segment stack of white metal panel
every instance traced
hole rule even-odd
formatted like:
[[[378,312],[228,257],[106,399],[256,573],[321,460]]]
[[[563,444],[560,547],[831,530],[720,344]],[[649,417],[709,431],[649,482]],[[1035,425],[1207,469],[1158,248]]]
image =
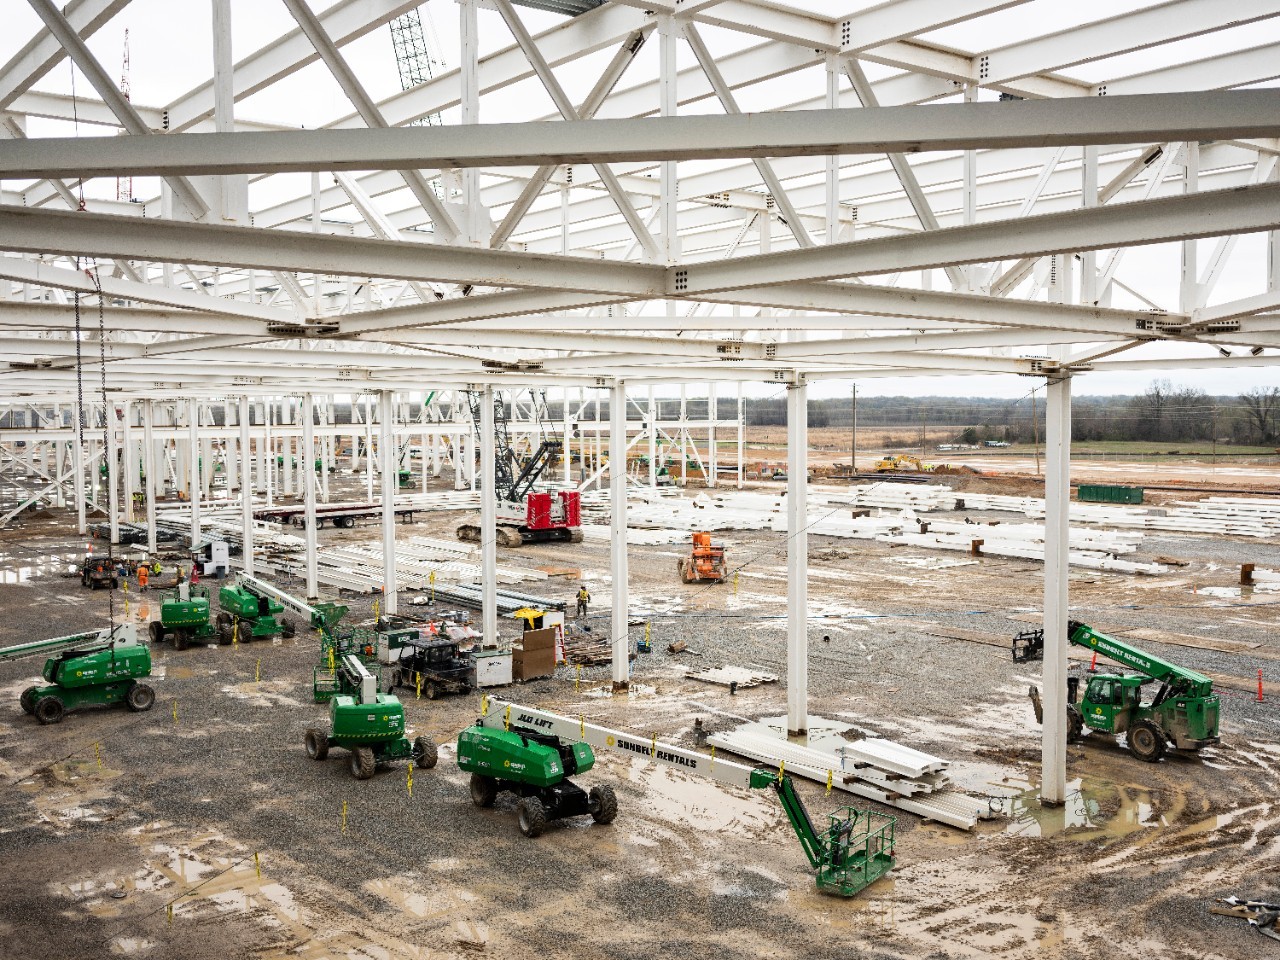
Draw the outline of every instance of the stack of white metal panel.
[[[988,815],[984,802],[948,789],[949,779],[945,772],[950,762],[880,738],[861,741],[841,747],[838,754],[801,746],[764,734],[737,731],[712,735],[709,744],[773,767],[783,767],[787,773],[825,784],[837,789],[893,806],[926,818],[964,829],[972,829],[978,821]]]

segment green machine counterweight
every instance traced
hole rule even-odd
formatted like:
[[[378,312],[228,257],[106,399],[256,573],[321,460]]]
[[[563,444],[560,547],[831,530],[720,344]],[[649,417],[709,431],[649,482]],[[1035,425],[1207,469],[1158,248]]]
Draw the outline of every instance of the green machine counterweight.
[[[213,639],[217,634],[210,617],[210,595],[205,587],[190,588],[188,599],[184,600],[176,589],[165,596],[161,603],[159,619],[149,623],[149,634],[152,644],[156,645],[170,638],[176,650],[184,650],[193,642]]]
[[[53,653],[45,662],[42,675],[47,684],[28,687],[20,696],[20,704],[25,713],[32,715],[42,724],[59,723],[68,712],[90,706],[124,704],[134,711],[150,710],[156,697],[153,688],[139,680],[151,676],[151,660],[148,648],[139,642],[133,625],[117,625],[111,628],[13,646],[0,650],[0,662]]]
[[[421,768],[434,768],[438,757],[436,744],[428,737],[418,737],[411,743],[407,737],[403,705],[396,696],[377,692],[377,679],[354,654],[344,655],[330,675],[318,666],[313,677],[313,691],[316,702],[329,702],[329,728],[312,727],[307,730],[305,740],[306,753],[314,760],[324,760],[333,745],[350,751],[349,770],[356,779],[370,779],[378,764],[406,758]]]
[[[1068,679],[1068,738],[1078,740],[1094,732],[1126,735],[1128,748],[1138,759],[1157,763],[1169,748],[1194,752],[1219,742],[1219,699],[1214,693],[1211,679],[1195,671],[1184,668],[1099,632],[1079,621],[1068,621],[1068,643],[1092,650],[1130,669],[1134,674],[1097,673],[1089,677],[1084,696],[1077,701],[1078,678]],[[1042,658],[1044,645],[1043,630],[1022,631],[1013,639],[1013,660],[1020,661]],[[1043,709],[1038,688],[1032,687],[1029,692],[1038,722],[1043,722]],[[1155,686],[1150,698],[1144,700],[1146,686]]]

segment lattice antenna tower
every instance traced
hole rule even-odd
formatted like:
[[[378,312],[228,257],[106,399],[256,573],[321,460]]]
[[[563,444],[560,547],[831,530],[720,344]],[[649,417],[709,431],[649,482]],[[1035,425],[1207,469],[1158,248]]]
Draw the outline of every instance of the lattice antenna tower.
[[[130,71],[129,32],[127,27],[124,34],[122,69],[122,74],[120,82],[120,90],[126,102],[131,100]],[[133,178],[129,177],[117,177],[117,200],[131,202],[133,201]]]
[[[433,51],[439,48],[432,28],[430,43],[421,15],[421,8],[414,8],[389,23],[402,89],[407,90],[433,79],[436,70],[443,68],[443,62]],[[440,113],[434,113],[413,121],[413,125],[442,125]],[[432,27],[429,12],[427,18],[427,29]]]

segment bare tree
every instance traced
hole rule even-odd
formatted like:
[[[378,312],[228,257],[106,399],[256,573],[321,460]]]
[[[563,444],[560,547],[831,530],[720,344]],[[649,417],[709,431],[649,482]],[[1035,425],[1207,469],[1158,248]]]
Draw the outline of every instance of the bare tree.
[[[1267,444],[1276,440],[1276,422],[1280,414],[1280,387],[1263,388],[1255,387],[1239,395],[1248,421],[1256,438],[1257,444]]]

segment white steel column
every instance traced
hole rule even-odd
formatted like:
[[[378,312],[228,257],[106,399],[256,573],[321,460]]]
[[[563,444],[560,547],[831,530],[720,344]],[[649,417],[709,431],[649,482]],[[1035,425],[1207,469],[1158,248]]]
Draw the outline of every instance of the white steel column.
[[[239,406],[240,486],[242,531],[242,567],[245,573],[254,575],[253,538],[254,531],[253,517],[252,455],[250,445],[250,401],[248,395],[240,397]]]
[[[190,399],[188,403],[188,474],[187,479],[188,501],[190,509],[190,533],[191,547],[195,548],[199,543],[201,535],[200,510],[201,487],[200,472],[200,455],[198,430],[199,422],[199,412],[196,400]]]
[[[609,465],[611,498],[612,649],[613,690],[627,689],[629,680],[628,596],[626,466],[627,437],[626,432],[626,393],[624,380],[617,380],[612,389],[610,403]]]
[[[104,455],[107,465],[106,479],[107,483],[105,505],[109,521],[110,539],[111,544],[120,544],[120,512],[117,501],[118,497],[120,464],[118,456],[119,446],[117,435],[117,423],[114,402],[108,401],[104,407],[104,416],[106,427],[107,440]]]
[[[1085,146],[1083,150],[1082,173],[1082,206],[1089,208],[1098,206],[1098,148],[1094,146]],[[1098,300],[1097,279],[1097,251],[1084,251],[1082,257],[1079,304],[1096,305]]]
[[[573,485],[572,470],[572,441],[569,391],[567,387],[562,390],[562,417],[563,439],[562,453],[563,467],[563,482],[566,487]]]
[[[158,478],[155,451],[154,426],[154,400],[146,400],[143,407],[144,449],[144,480],[148,554],[153,556],[157,551],[156,508],[156,494]]]
[[[308,600],[318,597],[317,525],[316,508],[316,475],[314,467],[315,454],[314,419],[314,400],[311,392],[303,395],[302,405],[303,427],[303,449],[302,454],[305,498],[304,507],[306,590]]]
[[[788,613],[787,673],[788,735],[799,735],[807,733],[807,696],[808,660],[807,603],[807,386],[803,381],[789,387],[787,397],[788,454],[787,527]]]
[[[657,455],[656,451],[658,430],[656,425],[657,417],[654,388],[651,384],[648,389],[647,417],[648,421],[648,457],[649,461],[648,484],[650,488],[656,488],[657,482],[657,466],[656,461]]]
[[[736,431],[737,465],[736,486],[739,490],[743,489],[744,431],[743,420],[743,383],[739,380],[737,388],[737,427]]]
[[[482,567],[481,571],[482,605],[482,630],[484,643],[496,642],[498,629],[496,604],[497,514],[495,424],[494,397],[492,385],[486,385],[481,394],[481,480],[480,484]]]
[[[1197,240],[1191,239],[1182,242],[1181,259],[1182,268],[1180,285],[1179,308],[1180,312],[1190,312],[1198,306],[1198,273]],[[1198,192],[1198,181],[1200,162],[1199,144],[1193,141],[1183,144],[1184,170],[1184,193],[1191,194]]]
[[[78,534],[83,535],[87,533],[86,514],[84,439],[84,431],[86,411],[80,403],[74,408],[75,422],[75,435],[72,452],[73,467],[75,480],[74,491]]]
[[[220,133],[234,132],[234,75],[231,20],[231,0],[212,0],[212,31],[214,68],[215,130]],[[248,175],[240,174],[219,177],[220,213],[223,221],[244,224],[248,219]]]
[[[463,124],[479,124],[479,91],[478,62],[480,46],[477,7],[475,0],[458,0],[460,19],[460,52],[461,120]],[[479,170],[473,166],[462,170],[463,199],[466,209],[464,222],[460,225],[465,243],[476,244],[480,241],[479,232],[481,202]]]
[[[678,115],[677,78],[677,44],[681,32],[679,23],[671,15],[659,15],[658,30],[660,37],[659,70],[660,115],[665,117]],[[660,165],[660,210],[661,252],[667,264],[675,263],[680,257],[678,233],[678,188],[677,165],[676,161],[663,161]]]
[[[839,231],[839,155],[829,155],[826,162],[826,243],[837,243]],[[836,57],[828,54],[826,64],[826,107],[833,110],[839,107],[839,78],[841,73]]]
[[[717,390],[716,385],[713,381],[708,383],[708,457],[705,464],[706,478],[707,485],[712,488],[718,486],[718,475],[717,424]]]
[[[397,475],[395,449],[393,391],[383,390],[380,394],[380,428],[379,451],[381,466],[382,515],[381,520],[383,542],[384,586],[383,613],[388,615],[397,613],[398,579],[396,569],[395,536],[395,495]]]
[[[374,499],[374,465],[373,442],[373,409],[371,397],[366,397],[365,406],[365,456],[367,501],[372,503]]]
[[[1071,412],[1071,378],[1066,375],[1049,381],[1047,389],[1046,438],[1044,609],[1043,712],[1041,803],[1060,805],[1066,801],[1066,685],[1068,661],[1067,627],[1068,613],[1068,574]]]
[[[121,440],[122,455],[120,459],[124,519],[129,522],[135,521],[133,496],[136,490],[136,481],[138,465],[134,455],[134,447],[131,428],[132,408],[130,401],[122,400]],[[53,476],[57,477],[56,471]]]

